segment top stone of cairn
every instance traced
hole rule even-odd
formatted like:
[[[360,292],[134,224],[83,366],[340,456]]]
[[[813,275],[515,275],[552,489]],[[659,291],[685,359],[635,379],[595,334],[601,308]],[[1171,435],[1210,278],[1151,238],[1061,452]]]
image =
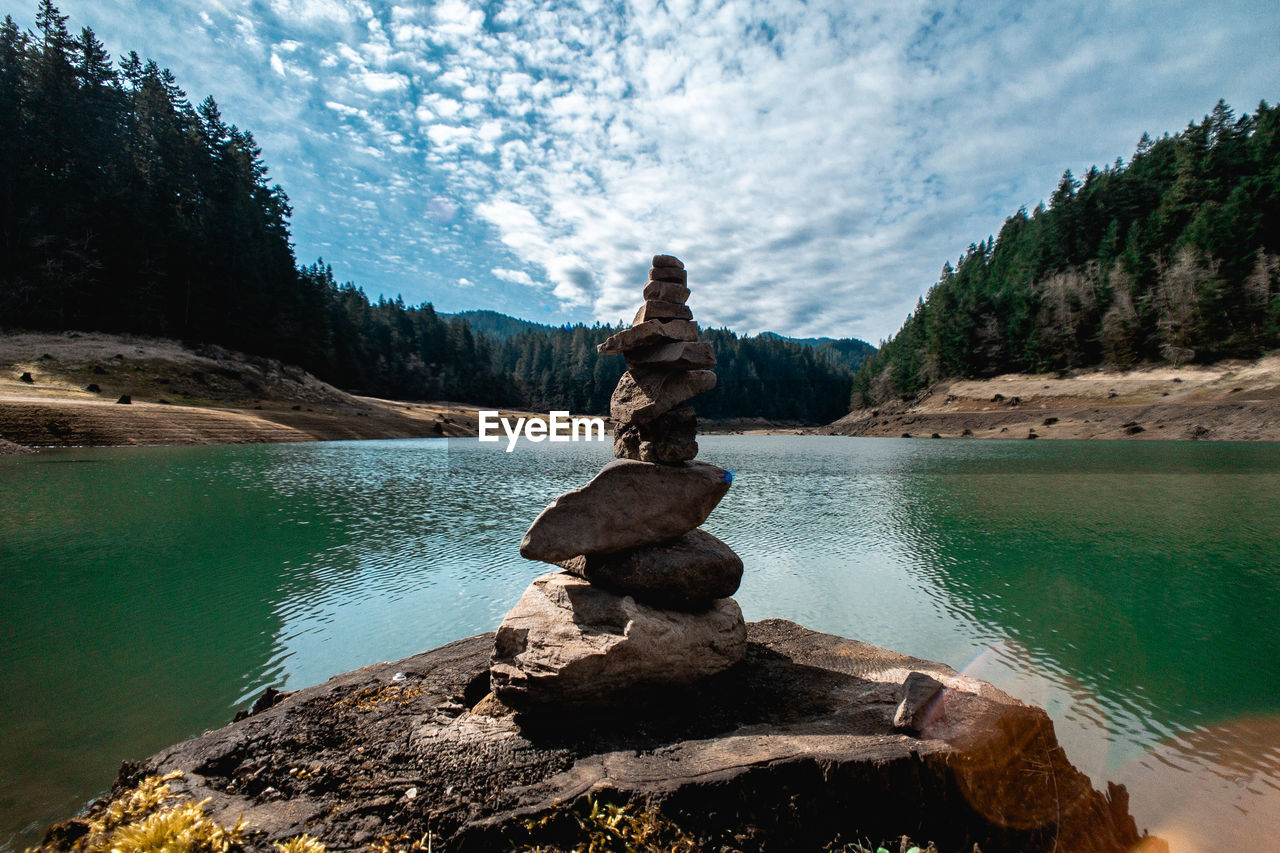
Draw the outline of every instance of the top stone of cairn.
[[[651,265],[655,268],[669,268],[684,269],[684,265],[681,260],[671,255],[660,254],[653,256]]]

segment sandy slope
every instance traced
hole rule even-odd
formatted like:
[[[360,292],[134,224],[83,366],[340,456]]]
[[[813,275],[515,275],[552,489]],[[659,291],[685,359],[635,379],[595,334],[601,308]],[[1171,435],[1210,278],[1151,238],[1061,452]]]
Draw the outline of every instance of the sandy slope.
[[[351,395],[320,381],[298,368],[213,347],[192,350],[170,340],[85,333],[41,334],[0,334],[0,455],[21,451],[21,446],[94,446],[238,443],[475,435],[477,405],[442,402],[405,403]],[[127,405],[116,402],[127,393],[133,401]],[[31,382],[22,381],[22,373],[30,373]]]
[[[1210,366],[1159,366],[1128,371],[1084,370],[1066,376],[1009,374],[983,380],[942,381],[913,400],[854,412],[818,432],[833,434],[879,436],[945,437],[1155,439],[1280,440],[1280,351],[1255,361],[1229,361]]]

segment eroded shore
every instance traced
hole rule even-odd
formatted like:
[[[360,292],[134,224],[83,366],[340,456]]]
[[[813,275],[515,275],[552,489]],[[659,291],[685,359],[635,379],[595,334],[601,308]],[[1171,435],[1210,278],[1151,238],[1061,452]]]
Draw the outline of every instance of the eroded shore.
[[[162,339],[86,333],[18,333],[0,335],[0,454],[19,452],[25,447],[184,445],[469,436],[477,435],[477,405],[450,402],[400,402],[346,393],[298,368],[213,347],[193,349]],[[505,416],[527,416],[532,413],[503,410]]]
[[[1280,441],[1280,352],[1254,361],[1229,361],[1207,366],[1196,365],[1147,367],[1129,371],[1083,370],[1067,375],[1008,374],[982,380],[953,380],[939,383],[913,399],[857,410],[816,433],[826,434],[928,438],[933,437],[1098,439]]]
[[[179,445],[477,436],[479,404],[443,401],[401,402],[351,394],[324,383],[297,368],[212,347],[194,350],[166,340],[85,333],[20,333],[0,335],[0,456],[30,452],[31,447]],[[1255,361],[1225,362],[1212,366],[1151,367],[1122,372],[1089,369],[1065,376],[1012,374],[981,380],[957,380],[940,383],[913,399],[855,411],[830,425],[817,427],[760,419],[703,420],[704,434],[790,435],[805,434],[899,437],[1280,441],[1280,352]],[[547,414],[501,409],[504,417],[543,417]]]

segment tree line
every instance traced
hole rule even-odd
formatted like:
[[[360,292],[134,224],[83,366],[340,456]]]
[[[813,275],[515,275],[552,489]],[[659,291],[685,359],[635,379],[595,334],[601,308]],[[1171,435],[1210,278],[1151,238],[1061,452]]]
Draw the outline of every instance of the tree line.
[[[945,263],[940,278],[901,327],[857,372],[851,403],[856,407],[909,397],[942,378],[986,376],[1006,372],[1044,372],[1104,364],[1124,367],[1153,362],[1180,363],[1255,356],[1280,345],[1280,109],[1262,102],[1255,113],[1238,116],[1221,100],[1203,120],[1155,141],[1144,133],[1131,160],[1089,170],[1081,182],[1067,170],[1047,203],[1007,218],[998,236],[970,246],[955,265]]]
[[[831,361],[814,348],[774,336],[742,337],[727,329],[703,329],[699,339],[711,343],[716,356],[717,387],[697,397],[694,403],[699,415],[710,418],[756,417],[824,424],[845,415],[854,373],[846,366]],[[512,376],[530,406],[538,410],[561,409],[592,414],[608,413],[611,394],[626,366],[622,355],[599,355],[594,347],[623,327],[576,325],[568,328],[538,327],[510,336],[497,346],[497,364],[504,375]]]
[[[440,318],[429,303],[409,307],[400,298],[371,300],[354,283],[338,283],[327,263],[298,266],[289,238],[290,201],[281,187],[272,182],[252,133],[227,122],[212,96],[193,106],[170,71],[131,53],[116,64],[89,27],[74,36],[52,0],[40,1],[33,32],[22,31],[9,15],[0,27],[0,252],[0,326],[48,330],[80,329],[158,335],[195,343],[214,343],[298,365],[342,388],[398,399],[447,399],[601,414],[624,366],[620,358],[596,355],[593,345],[617,330],[605,326],[546,329],[499,341],[474,331],[464,320]],[[843,415],[853,377],[848,367],[791,342],[740,337],[725,330],[709,333],[720,360],[720,386],[698,406],[708,417],[758,416],[819,422]]]

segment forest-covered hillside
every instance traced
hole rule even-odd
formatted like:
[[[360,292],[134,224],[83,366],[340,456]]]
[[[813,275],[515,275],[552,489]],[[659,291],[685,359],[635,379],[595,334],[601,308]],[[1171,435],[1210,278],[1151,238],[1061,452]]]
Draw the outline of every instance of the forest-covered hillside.
[[[1237,115],[1221,101],[1207,116],[1175,135],[1153,139],[1144,135],[1130,161],[1092,169],[1080,181],[1067,171],[1047,203],[1007,218],[998,236],[970,246],[956,264],[944,264],[940,278],[899,330],[858,372],[852,402],[856,406],[909,397],[941,378],[1061,370],[1099,364],[1124,367],[1146,362],[1206,362],[1228,357],[1251,357],[1280,345],[1280,109],[1263,102],[1254,114]]]
[[[354,283],[339,283],[324,261],[299,267],[289,238],[290,200],[272,181],[252,134],[227,121],[211,96],[194,106],[170,72],[132,53],[115,64],[90,28],[72,36],[65,16],[48,0],[39,3],[35,32],[24,32],[7,16],[0,32],[0,328],[129,332],[216,344],[293,363],[342,388],[398,399],[439,399],[602,413],[623,366],[620,359],[598,357],[593,344],[615,331],[602,326],[553,329],[550,337],[515,319],[477,334],[465,319],[440,317],[429,303],[408,306],[400,298],[371,300]],[[797,343],[748,338],[721,331],[709,333],[721,362],[719,388],[699,405],[705,415],[824,421],[845,413],[853,372]]]
[[[759,417],[824,422],[843,416],[854,371],[874,348],[859,339],[794,339],[767,332],[754,336],[740,336],[726,329],[704,329],[701,338],[712,343],[717,356],[718,388],[699,397],[698,410],[709,417]],[[526,321],[491,311],[469,311],[445,316],[466,321],[476,333],[493,337],[501,372],[513,377],[531,404],[538,408],[567,407],[574,411],[605,412],[614,386],[626,365],[621,357],[597,355],[595,346],[621,328],[601,325],[560,327]]]

